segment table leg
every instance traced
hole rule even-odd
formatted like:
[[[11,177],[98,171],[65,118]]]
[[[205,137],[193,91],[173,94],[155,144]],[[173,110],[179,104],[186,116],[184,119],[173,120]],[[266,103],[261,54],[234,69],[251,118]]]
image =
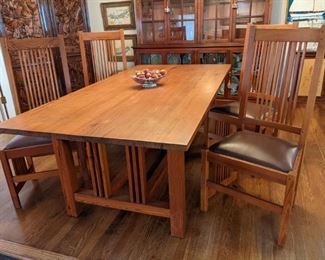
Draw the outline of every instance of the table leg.
[[[171,228],[171,235],[178,237],[183,238],[185,234],[186,218],[186,211],[185,188],[185,163],[184,152],[180,151],[175,151],[167,150],[168,173],[169,195],[170,214]]]
[[[53,145],[58,167],[60,173],[60,177],[61,185],[65,200],[67,214],[70,216],[77,217],[79,214],[77,205],[74,198],[74,192],[79,188],[78,185],[77,175],[76,174],[74,165],[72,152],[69,141],[59,140],[53,140]]]

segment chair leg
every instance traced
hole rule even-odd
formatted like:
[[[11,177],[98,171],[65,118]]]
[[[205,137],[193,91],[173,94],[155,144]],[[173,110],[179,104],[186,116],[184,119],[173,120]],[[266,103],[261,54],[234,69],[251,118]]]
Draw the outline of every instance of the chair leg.
[[[296,199],[297,191],[299,183],[300,174],[303,161],[304,160],[301,160],[298,170],[296,180],[295,187],[295,191],[293,203],[293,208],[296,204]]]
[[[26,160],[28,165],[28,170],[31,172],[35,172],[34,163],[33,162],[33,158],[28,156],[27,158],[26,156]]]
[[[9,161],[5,153],[6,152],[1,151],[0,154],[0,159],[2,164],[3,170],[7,183],[12,200],[14,205],[17,209],[21,208],[21,204],[18,193],[16,189],[16,186],[13,180],[13,178],[12,171],[10,166]]]
[[[200,205],[201,211],[202,211],[206,212],[208,209],[208,190],[207,183],[209,176],[209,162],[207,158],[208,150],[202,150],[202,157],[201,180],[201,201]]]
[[[207,117],[204,122],[203,127],[204,127],[203,136],[204,141],[203,142],[203,149],[208,149],[209,145],[209,124],[210,126],[209,121],[210,120],[208,116]]]
[[[283,207],[281,215],[280,228],[278,238],[278,245],[282,247],[285,243],[287,235],[289,223],[290,214],[292,209],[295,195],[296,177],[295,175],[289,175],[287,181],[285,195]]]
[[[33,158],[29,156],[26,156],[28,157],[22,158],[23,162],[22,160],[22,165],[26,165],[26,163],[27,161],[27,167],[25,166],[26,167],[22,166],[25,168],[26,173],[29,172],[31,173],[36,172],[34,165]],[[39,181],[37,179],[33,179],[35,180],[32,180],[33,186],[35,187],[39,187]],[[18,171],[16,168],[15,170],[16,174]],[[25,162],[25,158],[26,158],[26,162]]]

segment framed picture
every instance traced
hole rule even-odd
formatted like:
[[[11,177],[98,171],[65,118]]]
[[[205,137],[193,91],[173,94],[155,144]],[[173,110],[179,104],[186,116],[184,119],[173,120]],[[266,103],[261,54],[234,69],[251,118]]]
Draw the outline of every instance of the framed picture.
[[[137,42],[137,36],[135,35],[125,35],[125,45],[126,57],[128,62],[132,62],[135,61],[134,54],[133,46],[135,46]],[[116,47],[117,59],[118,61],[122,61],[122,55],[121,50],[120,41],[117,41],[116,44],[115,49]]]
[[[105,31],[106,30],[129,29],[135,29],[135,19],[133,1],[124,1],[124,2],[102,3],[100,4],[103,21]]]

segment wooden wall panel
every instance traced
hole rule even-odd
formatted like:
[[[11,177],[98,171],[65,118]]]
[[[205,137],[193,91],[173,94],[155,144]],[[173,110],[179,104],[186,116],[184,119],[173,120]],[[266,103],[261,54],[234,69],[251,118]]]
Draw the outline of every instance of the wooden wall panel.
[[[66,38],[66,48],[69,53],[79,52],[78,31],[83,31],[84,27],[83,20],[81,5],[81,0],[54,0],[54,4],[56,20],[58,32],[60,34],[64,34]]]
[[[56,27],[59,34],[63,34],[65,37],[65,41],[68,58],[69,71],[71,76],[72,86],[73,89],[78,89],[84,86],[83,79],[80,51],[79,44],[78,35],[78,31],[88,31],[87,19],[87,15],[84,9],[86,5],[83,0],[53,0],[53,3],[56,20]]]
[[[2,34],[10,38],[17,38],[38,37],[42,37],[43,33],[40,21],[38,5],[36,0],[0,0],[0,9],[3,21],[4,26]]]

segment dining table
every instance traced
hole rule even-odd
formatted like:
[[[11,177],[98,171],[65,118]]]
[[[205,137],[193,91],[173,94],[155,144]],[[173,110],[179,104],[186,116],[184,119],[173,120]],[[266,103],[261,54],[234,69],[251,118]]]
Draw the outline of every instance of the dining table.
[[[186,226],[185,154],[189,149],[199,129],[207,118],[209,110],[215,99],[219,89],[229,75],[231,64],[194,64],[192,65],[138,65],[64,96],[59,99],[18,115],[0,124],[0,132],[19,135],[41,136],[52,138],[54,150],[60,175],[60,179],[65,201],[67,215],[77,217],[80,213],[80,204],[89,204],[116,209],[146,214],[170,219],[171,235],[182,238],[185,234]],[[129,166],[128,185],[132,183],[132,175],[139,171],[139,158],[142,154],[143,149],[157,149],[166,151],[166,169],[168,188],[168,204],[164,205],[142,199],[139,193],[141,182],[133,183],[133,192],[136,193],[135,198],[121,199],[96,195],[81,188],[73,158],[72,142],[86,143],[114,144],[126,147],[134,153]],[[166,76],[161,80],[156,88],[144,88],[133,80],[132,76],[137,72],[145,69],[154,70],[166,70]]]

